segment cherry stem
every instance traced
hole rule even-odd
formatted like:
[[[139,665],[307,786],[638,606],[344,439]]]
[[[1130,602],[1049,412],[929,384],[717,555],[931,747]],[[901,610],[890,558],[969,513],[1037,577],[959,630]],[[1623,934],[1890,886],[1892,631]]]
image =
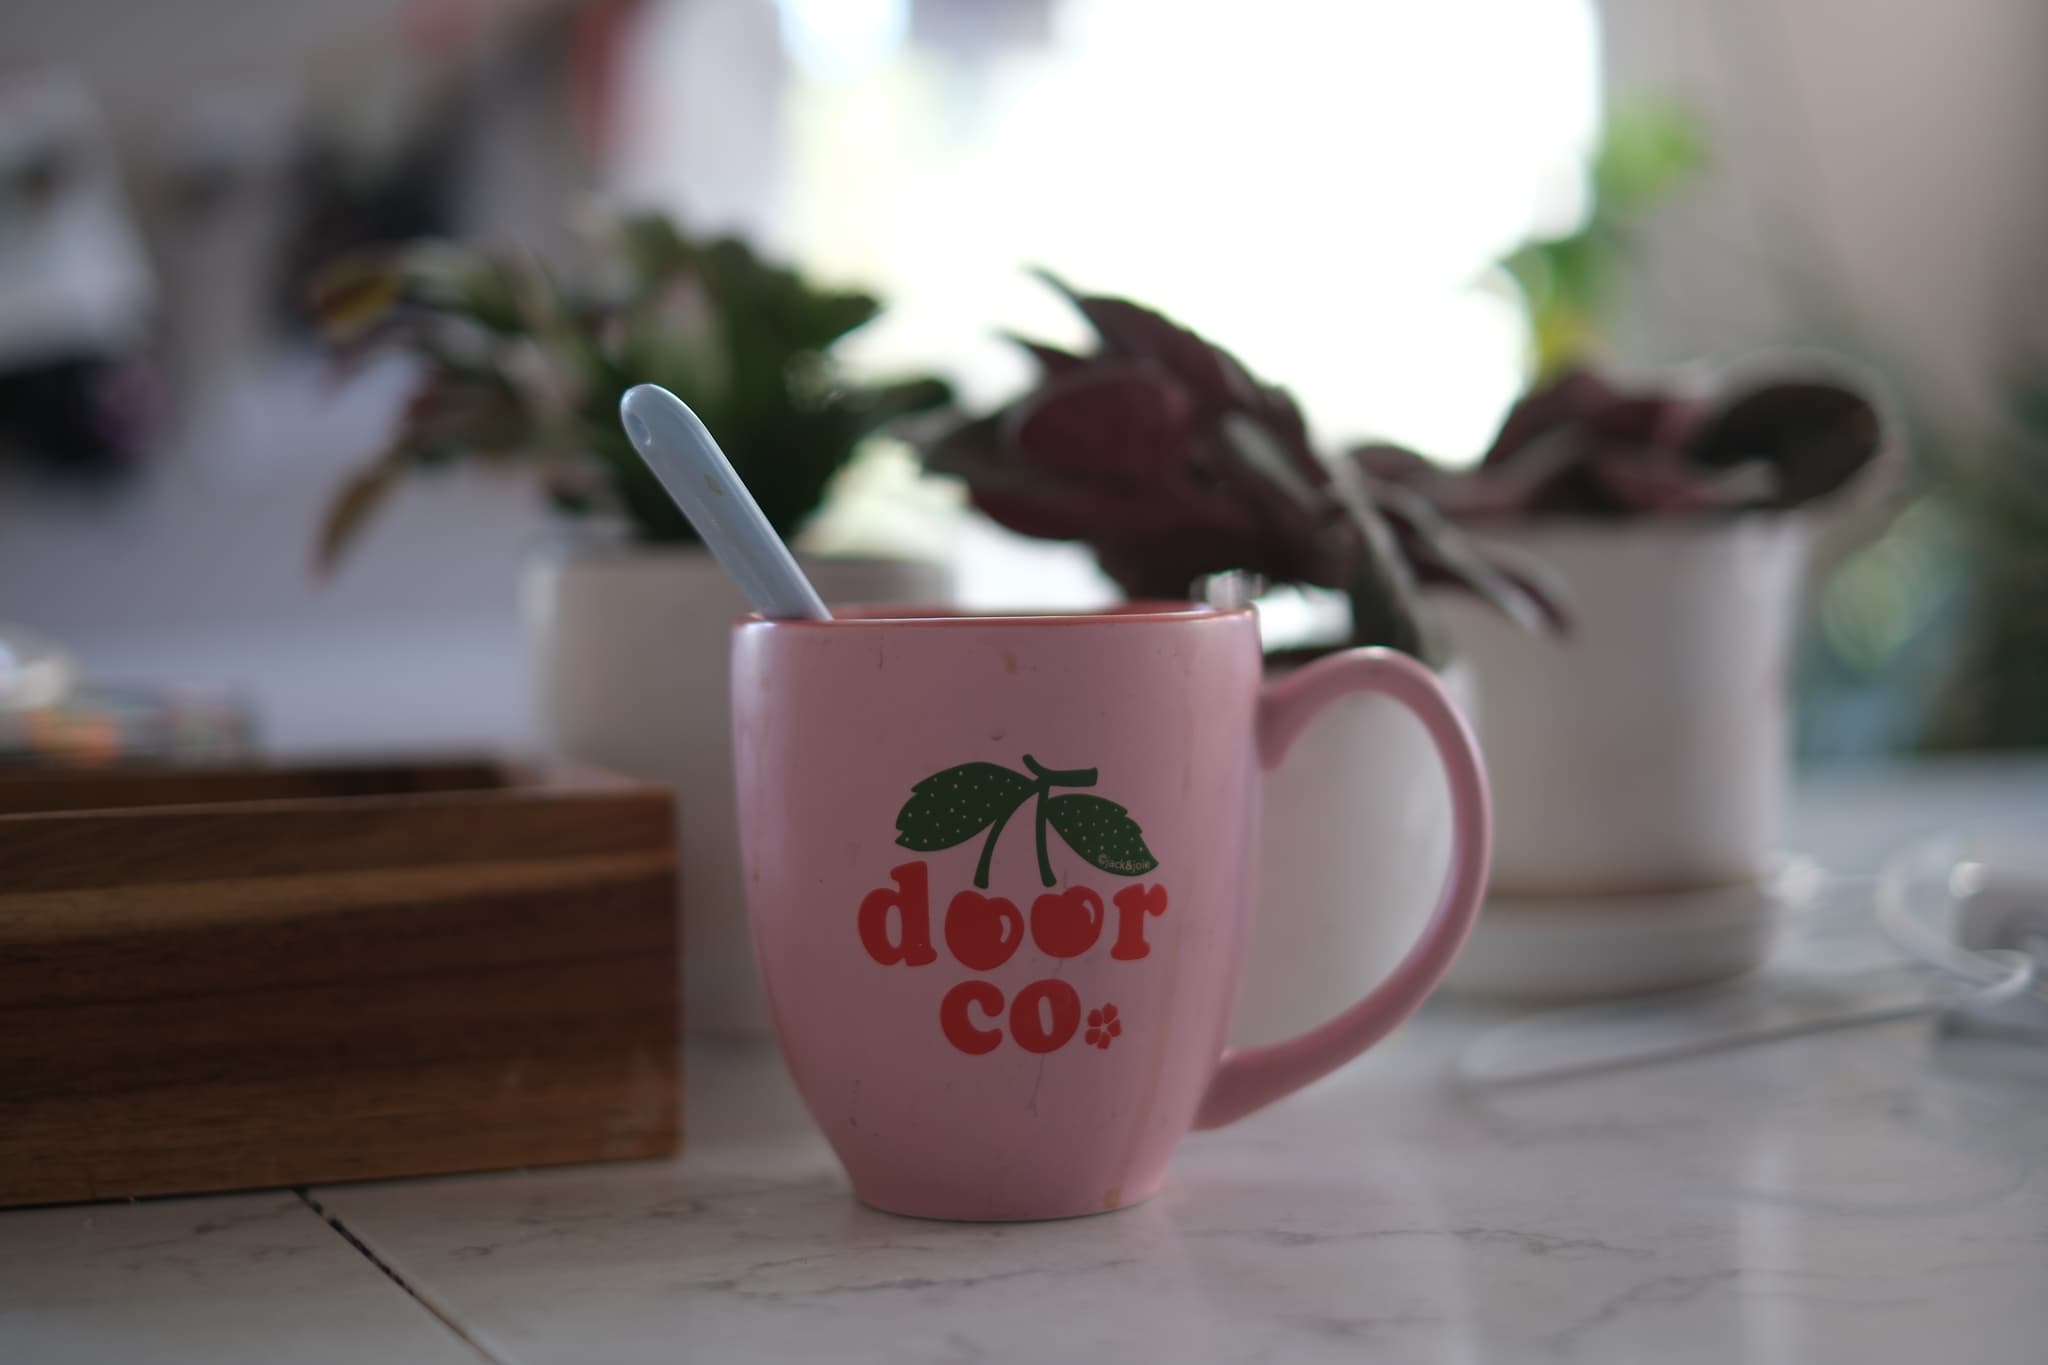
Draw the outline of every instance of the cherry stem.
[[[994,821],[985,840],[974,876],[974,885],[982,891],[988,889],[993,856],[999,837],[1009,818],[1021,806],[1020,802],[1003,811]]]
[[[1035,818],[1036,849],[1042,882],[1047,887],[1054,886],[1056,879],[1050,862],[1047,836],[1049,795],[1053,787],[1083,787],[1096,785],[1099,772],[1094,768],[1064,770],[1047,768],[1027,754],[1023,756],[1022,763],[1038,780],[1033,791],[1036,797]],[[996,839],[1010,815],[1018,808],[1013,806],[994,822],[984,847],[975,878],[977,888],[986,889]]]
[[[1094,768],[1062,770],[1045,768],[1029,754],[1023,756],[1023,764],[1046,786],[1069,786],[1082,787],[1095,785],[1098,779],[1098,770]]]
[[[1048,821],[1047,806],[1050,784],[1042,781],[1038,790],[1036,809],[1036,846],[1042,882],[1047,888],[1055,885],[1055,876],[1049,860],[1047,841],[1047,827]]]

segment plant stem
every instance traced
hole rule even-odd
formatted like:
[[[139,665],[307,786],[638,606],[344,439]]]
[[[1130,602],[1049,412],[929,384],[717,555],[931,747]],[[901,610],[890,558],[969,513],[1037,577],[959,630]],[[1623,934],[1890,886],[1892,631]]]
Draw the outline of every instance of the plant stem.
[[[1086,787],[1095,785],[1098,779],[1098,770],[1094,768],[1063,770],[1045,768],[1028,754],[1023,756],[1023,764],[1046,786]]]

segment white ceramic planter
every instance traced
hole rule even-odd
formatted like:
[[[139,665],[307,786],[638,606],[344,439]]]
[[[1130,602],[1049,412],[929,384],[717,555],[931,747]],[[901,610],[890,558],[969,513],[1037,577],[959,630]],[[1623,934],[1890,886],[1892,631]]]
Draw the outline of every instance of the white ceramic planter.
[[[1568,1000],[1670,988],[1729,977],[1754,968],[1770,953],[1783,914],[1769,877],[1780,858],[1787,771],[1789,654],[1805,552],[1805,525],[1795,517],[1753,516],[1729,521],[1541,524],[1488,538],[1549,565],[1573,597],[1574,630],[1564,639],[1533,638],[1459,600],[1440,603],[1453,640],[1475,673],[1479,733],[1495,797],[1495,860],[1489,905],[1448,981],[1459,990],[1531,1000]]]
[[[1271,1043],[1327,1021],[1387,975],[1419,937],[1441,891],[1450,858],[1451,816],[1448,788],[1433,749],[1419,721],[1385,696],[1359,695],[1336,701],[1315,718],[1279,768],[1266,775],[1254,912],[1231,1030],[1233,1045]],[[1448,691],[1469,717],[1472,707],[1470,672],[1455,664],[1441,674]]]
[[[729,640],[732,624],[749,609],[735,586],[709,555],[698,549],[638,550],[563,555],[536,561],[527,576],[526,606],[543,730],[554,750],[581,761],[674,785],[677,793],[681,866],[685,1024],[693,1034],[764,1034],[771,1028],[746,925],[735,825],[729,701]],[[944,568],[924,562],[826,557],[802,562],[827,603],[948,600],[952,581]]]
[[[1787,771],[1789,653],[1804,560],[1804,524],[1795,517],[1751,516],[1723,521],[1533,524],[1486,538],[1539,559],[1557,574],[1571,595],[1575,627],[1564,640],[1534,637],[1466,601],[1445,598],[1439,604],[1452,641],[1474,670],[1481,736],[1496,806],[1494,888],[1511,896],[1571,896],[1653,893],[1757,882],[1779,850]]]

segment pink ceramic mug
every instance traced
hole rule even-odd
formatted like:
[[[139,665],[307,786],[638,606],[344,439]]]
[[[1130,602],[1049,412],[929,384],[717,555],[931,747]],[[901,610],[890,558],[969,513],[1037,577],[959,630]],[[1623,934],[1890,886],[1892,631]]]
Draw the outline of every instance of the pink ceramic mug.
[[[736,630],[733,687],[741,844],[754,942],[780,1040],[798,1087],[866,1203],[898,1213],[954,1219],[1044,1219],[1118,1208],[1152,1195],[1184,1133],[1231,1122],[1322,1076],[1372,1045],[1414,1010],[1442,977],[1469,930],[1484,892],[1491,821],[1483,769],[1469,731],[1429,670],[1383,649],[1341,652],[1263,688],[1257,627],[1250,610],[1142,603],[1095,615],[996,617],[869,611],[825,622],[744,621]],[[1273,1047],[1224,1049],[1248,916],[1261,777],[1325,703],[1358,691],[1382,692],[1410,708],[1428,730],[1448,775],[1455,821],[1451,870],[1434,917],[1406,959],[1359,1003],[1318,1029]]]

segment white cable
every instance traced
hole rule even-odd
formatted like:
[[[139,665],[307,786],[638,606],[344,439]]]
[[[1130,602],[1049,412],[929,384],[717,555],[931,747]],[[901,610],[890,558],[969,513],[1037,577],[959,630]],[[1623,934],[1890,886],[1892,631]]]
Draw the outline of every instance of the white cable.
[[[1912,847],[1887,862],[1875,882],[1873,897],[1878,925],[1896,947],[1922,964],[1981,987],[1979,991],[1957,1003],[1961,1007],[1976,1009],[1998,1005],[2029,992],[2036,981],[2041,964],[2025,951],[2006,949],[1971,950],[1929,927],[1913,910],[1910,886],[1914,876],[1938,864],[1947,897],[1943,910],[1953,916],[1955,906],[1954,871],[1966,865],[1954,840],[1943,838]]]
[[[1965,862],[1952,839],[1917,845],[1889,862],[1875,878],[1833,876],[1807,863],[1799,868],[1801,894],[1782,897],[1788,908],[1817,906],[1821,890],[1870,886],[1878,928],[1909,962],[1849,973],[1758,974],[1742,981],[1554,1010],[1488,1031],[1461,1049],[1455,1070],[1465,1083],[1485,1085],[1531,1081],[1643,1064],[1847,1027],[1953,1011],[1980,1011],[2009,1002],[2033,989],[2043,964],[2024,950],[1966,948],[1932,927],[1913,909],[1916,878],[1939,872],[1953,920]]]

